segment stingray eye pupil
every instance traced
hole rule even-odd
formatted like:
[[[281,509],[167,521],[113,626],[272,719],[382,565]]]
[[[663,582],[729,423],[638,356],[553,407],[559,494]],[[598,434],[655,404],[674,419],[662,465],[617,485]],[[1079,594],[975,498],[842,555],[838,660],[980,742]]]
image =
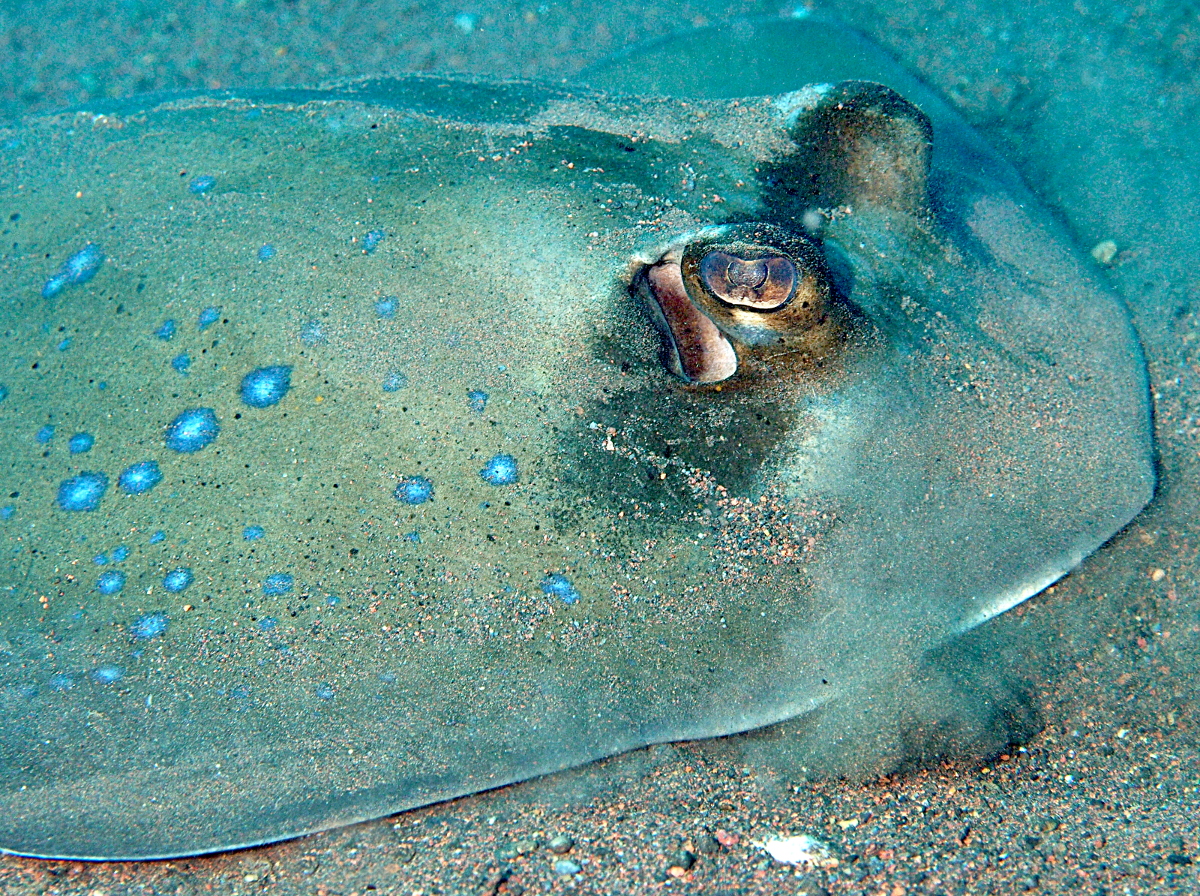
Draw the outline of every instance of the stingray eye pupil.
[[[744,261],[735,258],[729,265],[727,269],[727,277],[731,285],[735,287],[740,286],[756,289],[760,288],[767,278],[769,273],[767,264],[764,260]]]
[[[758,311],[773,311],[787,304],[794,293],[799,277],[794,263],[788,257],[772,256],[747,259],[719,250],[712,250],[700,260],[699,274],[706,287],[719,299],[726,304]]]

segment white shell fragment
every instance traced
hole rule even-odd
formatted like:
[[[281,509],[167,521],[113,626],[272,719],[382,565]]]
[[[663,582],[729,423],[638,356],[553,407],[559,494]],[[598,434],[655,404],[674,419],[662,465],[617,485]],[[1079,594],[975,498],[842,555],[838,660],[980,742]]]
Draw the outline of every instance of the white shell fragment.
[[[761,841],[751,841],[751,844],[767,852],[775,860],[784,864],[817,868],[828,868],[835,867],[839,864],[832,856],[830,847],[822,841],[809,835],[803,834],[789,837],[776,837]]]

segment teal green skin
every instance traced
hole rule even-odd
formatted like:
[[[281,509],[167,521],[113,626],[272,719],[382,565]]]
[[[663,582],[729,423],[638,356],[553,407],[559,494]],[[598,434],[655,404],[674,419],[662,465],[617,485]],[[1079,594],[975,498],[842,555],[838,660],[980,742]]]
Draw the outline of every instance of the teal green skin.
[[[831,88],[753,100],[632,99],[522,85],[412,77],[313,91],[224,93],[109,104],[10,128],[0,188],[8,228],[0,268],[6,288],[0,380],[0,484],[15,510],[0,532],[0,849],[27,855],[97,859],[177,856],[269,842],[502,785],[652,743],[739,732],[810,711],[1034,594],[1072,568],[1136,514],[1154,490],[1143,361],[1123,312],[1013,175],[971,135],[935,108],[932,168],[897,193],[840,176],[846,147],[824,133]],[[821,206],[820,240],[848,323],[837,353],[810,367],[757,353],[727,383],[697,388],[661,364],[662,334],[631,283],[670,246],[711,225],[756,221],[795,231]],[[159,461],[164,481],[146,495],[107,494],[92,513],[66,513],[53,502],[58,483],[82,469],[115,472],[147,458]],[[186,456],[165,449],[163,427],[188,407],[213,407],[222,428],[214,444]],[[39,289],[67,255],[94,239],[108,258],[95,278],[44,300]],[[242,405],[237,387],[251,369],[290,364],[291,391],[269,409]],[[121,543],[131,548],[120,593],[99,595],[92,557]],[[45,421],[97,436],[84,460],[31,438]],[[519,481],[493,487],[478,472],[498,453],[517,458]],[[413,475],[432,480],[433,498],[417,506],[395,501],[395,483]],[[570,604],[540,587],[548,574],[566,575],[579,598]],[[188,566],[195,581],[180,594],[162,588],[165,571]],[[138,639],[135,619],[165,612],[165,633]],[[266,595],[261,583],[276,572],[294,576],[294,590]],[[197,333],[199,310],[220,305],[221,321]],[[181,321],[170,344],[152,335],[166,317]],[[197,173],[217,178],[202,197],[186,190]],[[375,299],[396,296],[395,317],[375,315]],[[387,237],[368,255],[360,238],[378,227]],[[482,414],[467,405],[468,389],[490,393]],[[182,350],[194,359],[186,377],[168,364]],[[380,384],[398,370],[408,385],[386,393]],[[260,263],[254,251],[269,241],[278,255]],[[246,525],[262,525],[266,538],[243,540]]]

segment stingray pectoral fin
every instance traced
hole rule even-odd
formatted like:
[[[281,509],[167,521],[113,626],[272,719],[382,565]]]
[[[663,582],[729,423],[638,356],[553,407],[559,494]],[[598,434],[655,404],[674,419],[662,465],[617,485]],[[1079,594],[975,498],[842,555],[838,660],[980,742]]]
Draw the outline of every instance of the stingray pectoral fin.
[[[918,215],[927,207],[928,183],[933,136],[930,121],[921,110],[885,85],[862,81],[844,81],[825,91],[815,110],[798,116],[791,135],[798,150],[780,164],[789,183],[810,185],[803,198],[809,206],[827,207],[873,205]]]
[[[692,302],[685,288],[679,260],[666,258],[646,267],[634,282],[664,335],[664,363],[672,373],[690,382],[701,384],[718,383],[730,377],[737,371],[737,356],[731,343],[709,318]]]

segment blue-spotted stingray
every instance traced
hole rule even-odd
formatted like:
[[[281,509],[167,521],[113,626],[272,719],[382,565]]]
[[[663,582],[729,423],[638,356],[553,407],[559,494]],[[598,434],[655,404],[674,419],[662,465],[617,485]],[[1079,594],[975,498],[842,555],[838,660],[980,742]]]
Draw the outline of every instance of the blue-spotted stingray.
[[[0,849],[30,856],[126,859],[186,855],[279,840],[541,775],[653,743],[743,732],[822,708],[1042,591],[1123,527],[1153,495],[1154,475],[1144,361],[1123,309],[1020,179],[936,97],[855,36],[815,23],[746,23],[664,41],[587,74],[588,88],[414,76],[307,90],[243,90],[117,101],[28,121],[1,133],[0,554]]]

